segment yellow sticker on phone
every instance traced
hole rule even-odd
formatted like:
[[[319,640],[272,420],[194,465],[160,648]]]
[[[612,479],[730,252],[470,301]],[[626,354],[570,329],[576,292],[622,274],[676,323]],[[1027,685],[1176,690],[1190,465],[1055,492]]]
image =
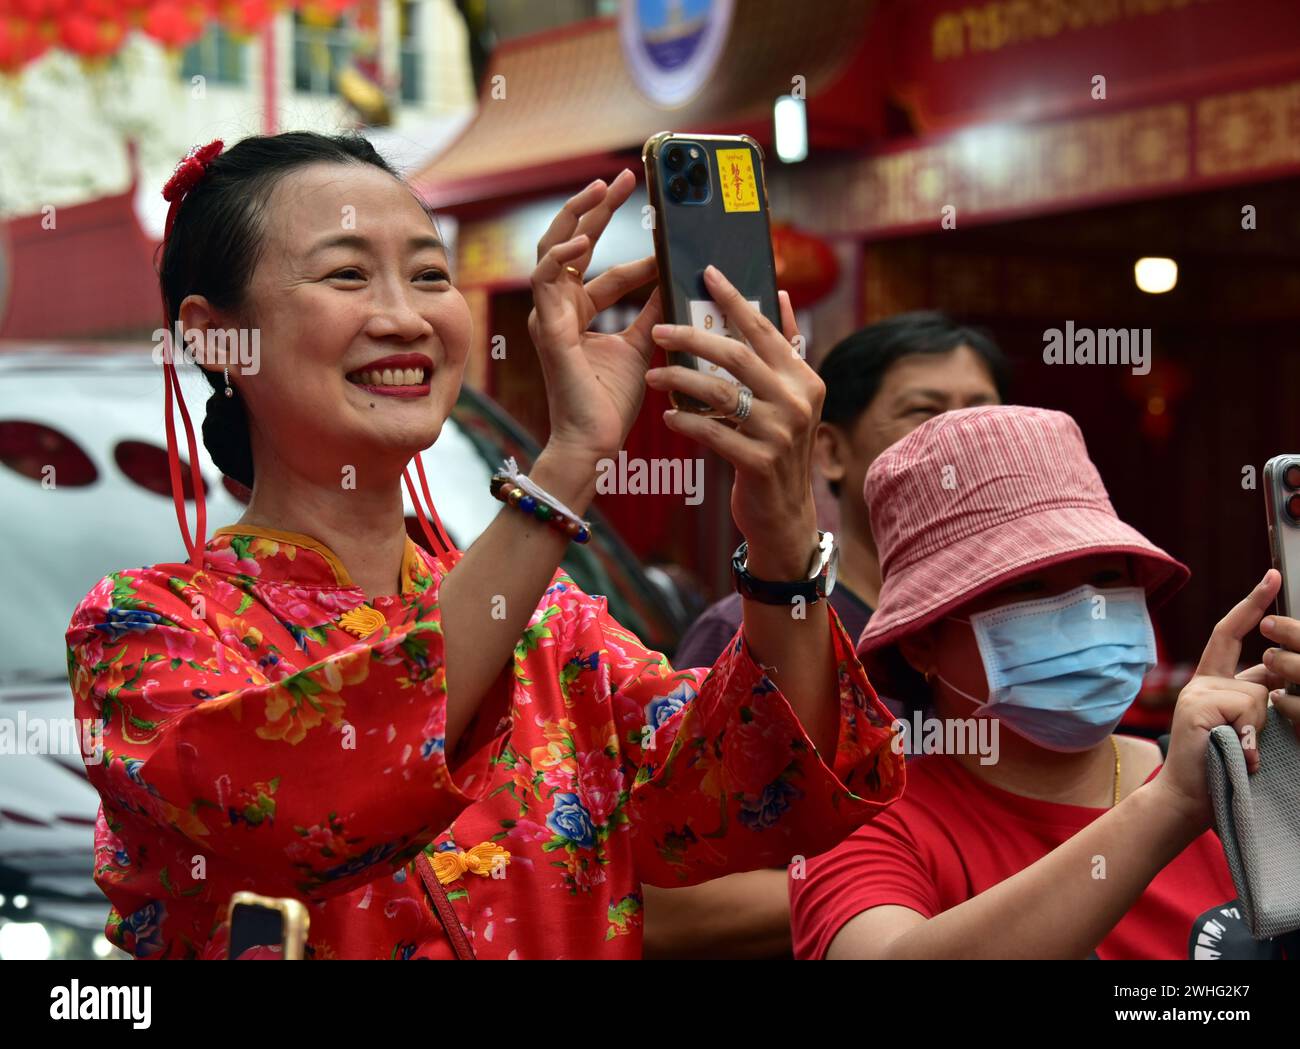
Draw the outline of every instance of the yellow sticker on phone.
[[[720,183],[725,211],[759,211],[759,204],[757,186],[750,150],[743,148],[718,150],[716,156]]]

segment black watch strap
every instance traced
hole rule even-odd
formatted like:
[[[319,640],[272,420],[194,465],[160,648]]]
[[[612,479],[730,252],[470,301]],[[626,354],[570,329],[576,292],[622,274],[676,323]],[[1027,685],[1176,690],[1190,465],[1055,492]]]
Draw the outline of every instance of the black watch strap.
[[[742,597],[767,604],[788,605],[800,597],[809,604],[821,600],[830,591],[834,581],[834,562],[833,537],[828,533],[821,533],[822,540],[833,545],[829,557],[821,558],[822,546],[814,553],[814,559],[822,561],[820,571],[810,578],[792,581],[771,581],[759,579],[751,574],[746,567],[748,549],[747,542],[742,542],[733,555],[732,570],[736,590]]]

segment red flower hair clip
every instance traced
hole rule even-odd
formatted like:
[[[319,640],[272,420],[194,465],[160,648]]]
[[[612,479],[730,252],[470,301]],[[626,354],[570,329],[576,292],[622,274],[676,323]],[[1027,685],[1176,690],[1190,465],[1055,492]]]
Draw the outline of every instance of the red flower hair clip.
[[[182,199],[205,175],[212,160],[222,152],[224,141],[217,139],[202,147],[196,147],[180,161],[171,177],[163,188],[163,197],[170,202]]]

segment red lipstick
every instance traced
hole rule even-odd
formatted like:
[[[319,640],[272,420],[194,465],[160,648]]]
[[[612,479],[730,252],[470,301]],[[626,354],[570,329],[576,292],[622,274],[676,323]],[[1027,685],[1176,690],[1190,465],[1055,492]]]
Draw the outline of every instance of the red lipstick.
[[[433,369],[432,361],[427,355],[419,353],[407,353],[387,356],[369,363],[349,373],[347,377],[350,382],[369,393],[385,397],[415,398],[426,396],[430,388],[429,382]],[[390,374],[390,381],[383,382],[377,381],[385,371]],[[415,373],[403,376],[402,372]]]

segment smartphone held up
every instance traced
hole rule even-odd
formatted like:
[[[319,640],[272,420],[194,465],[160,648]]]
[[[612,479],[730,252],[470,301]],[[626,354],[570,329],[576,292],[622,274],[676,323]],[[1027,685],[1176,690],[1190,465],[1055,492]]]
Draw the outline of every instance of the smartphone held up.
[[[660,132],[646,141],[642,155],[654,218],[653,235],[665,321],[744,340],[731,329],[721,309],[711,299],[704,285],[704,269],[713,264],[779,330],[781,326],[762,149],[752,137]],[[688,353],[669,352],[668,361],[740,385],[726,369]],[[674,391],[670,397],[675,408],[715,417],[723,415],[701,401]]]
[[[1283,581],[1276,600],[1277,614],[1295,618],[1300,612],[1300,454],[1283,454],[1270,458],[1263,469],[1268,535],[1272,564],[1280,573]],[[1287,685],[1287,693],[1300,696],[1300,685]]]

